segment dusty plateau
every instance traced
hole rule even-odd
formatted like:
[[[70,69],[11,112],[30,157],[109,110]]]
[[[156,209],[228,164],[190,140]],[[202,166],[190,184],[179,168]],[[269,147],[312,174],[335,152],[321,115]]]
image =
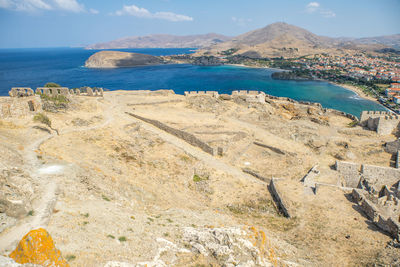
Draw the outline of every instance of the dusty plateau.
[[[399,266],[400,249],[392,245],[394,237],[376,226],[367,216],[352,197],[352,188],[335,168],[336,161],[341,161],[373,165],[395,169],[392,154],[385,152],[384,144],[397,139],[394,134],[382,135],[359,126],[352,127],[353,120],[337,112],[323,109],[320,105],[296,103],[283,98],[249,101],[244,95],[177,95],[169,90],[154,91],[122,91],[104,92],[104,96],[69,95],[68,108],[55,112],[42,111],[42,99],[38,95],[11,98],[5,97],[0,98],[0,177],[0,254],[7,258],[24,235],[31,230],[43,227],[49,232],[58,248],[71,266],[372,266]],[[271,188],[272,177],[290,216],[286,218]],[[45,113],[51,121],[51,128],[32,119],[39,112]],[[302,180],[310,169],[313,177],[311,186]],[[25,107],[27,101],[32,101],[34,108]]]

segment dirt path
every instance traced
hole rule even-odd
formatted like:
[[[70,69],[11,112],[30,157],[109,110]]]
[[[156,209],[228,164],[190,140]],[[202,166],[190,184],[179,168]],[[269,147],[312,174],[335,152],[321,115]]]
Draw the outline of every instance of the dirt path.
[[[47,225],[57,200],[57,193],[58,187],[57,182],[52,175],[40,173],[43,164],[38,160],[36,152],[44,142],[45,142],[58,135],[51,134],[35,141],[24,150],[24,169],[31,174],[32,178],[39,183],[39,187],[43,190],[43,194],[38,202],[39,204],[34,210],[33,216],[29,218],[29,221],[24,220],[23,223],[17,225],[1,233],[0,238],[0,253],[3,252],[12,250],[18,241],[22,239],[23,236],[31,230],[46,226]],[[113,97],[112,103],[103,113],[105,118],[104,122],[98,125],[78,129],[74,129],[60,132],[59,135],[75,132],[80,132],[93,130],[106,127],[108,125],[112,122],[113,118],[111,110],[116,107],[115,101]]]

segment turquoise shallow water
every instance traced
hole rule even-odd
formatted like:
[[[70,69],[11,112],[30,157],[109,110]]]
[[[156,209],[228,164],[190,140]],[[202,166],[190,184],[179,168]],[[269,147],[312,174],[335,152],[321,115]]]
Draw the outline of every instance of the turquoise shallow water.
[[[176,93],[181,94],[187,90],[215,90],[221,93],[229,93],[234,90],[260,90],[272,95],[289,97],[298,100],[317,102],[321,103],[324,107],[336,109],[359,116],[362,110],[386,110],[382,106],[374,102],[362,99],[353,92],[326,82],[314,81],[280,81],[271,79],[271,73],[275,70],[227,66],[206,67],[189,65],[168,65],[113,69],[88,69],[83,67],[85,60],[96,51],[79,48],[45,48],[41,49],[0,49],[0,95],[7,95],[11,87],[20,86],[35,88],[41,86],[50,81],[55,82],[67,87],[96,86],[111,90],[142,90],[173,89]],[[129,51],[157,55],[163,55],[187,53],[191,53],[192,49],[126,49]]]

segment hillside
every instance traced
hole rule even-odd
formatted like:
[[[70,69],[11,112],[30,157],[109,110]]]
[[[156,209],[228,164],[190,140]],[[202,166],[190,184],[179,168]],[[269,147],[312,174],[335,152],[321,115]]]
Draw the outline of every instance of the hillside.
[[[267,26],[238,36],[229,41],[215,45],[207,49],[198,52],[198,54],[221,54],[221,52],[232,49],[236,55],[244,54],[245,55],[250,54],[254,57],[295,57],[313,54],[321,53],[340,54],[363,50],[374,51],[380,49],[386,48],[386,46],[378,43],[374,44],[365,44],[360,41],[359,43],[348,40],[338,39],[321,36],[312,33],[302,28],[282,22],[278,22]]]
[[[230,40],[230,37],[218,34],[212,33],[200,35],[181,36],[162,34],[143,36],[135,36],[123,38],[103,43],[93,44],[86,47],[88,49],[111,49],[134,48],[189,48],[187,47],[196,48],[205,47],[209,46]]]
[[[351,119],[317,104],[299,103],[283,98],[271,97],[255,102],[257,95],[224,95],[220,98],[212,95],[176,95],[170,90],[154,91],[122,91],[104,92],[103,96],[68,95],[68,108],[58,113],[42,111],[44,100],[37,96],[0,98],[0,222],[0,266],[4,266],[1,256],[7,256],[29,230],[44,227],[71,266],[308,266],[398,266],[398,249],[387,244],[393,240],[387,233],[378,230],[353,201],[349,192],[347,178],[331,167],[339,160],[390,167],[392,154],[383,151],[383,143],[397,139],[392,135],[381,136],[360,126],[350,127]],[[283,178],[274,183],[292,217],[284,218],[271,193],[271,177]],[[45,113],[58,133],[32,119],[39,112]],[[28,101],[35,103],[35,111],[29,110]],[[206,152],[206,147],[222,153]],[[307,174],[307,181],[299,181]],[[315,192],[310,186],[314,182]]]
[[[161,58],[154,56],[136,53],[132,53],[115,51],[101,51],[96,53],[89,57],[89,58],[85,63],[85,67],[92,68],[108,68],[127,67],[162,64],[164,62]]]
[[[356,42],[362,43],[365,44],[381,44],[393,47],[393,48],[400,49],[400,34],[395,34],[397,35],[392,35],[376,37],[364,38],[357,39]]]

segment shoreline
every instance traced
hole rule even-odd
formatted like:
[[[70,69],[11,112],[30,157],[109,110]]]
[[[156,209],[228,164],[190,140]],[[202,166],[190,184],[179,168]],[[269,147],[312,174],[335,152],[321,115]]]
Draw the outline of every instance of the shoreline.
[[[359,88],[353,85],[346,84],[334,82],[328,80],[320,79],[311,79],[303,81],[321,81],[325,82],[341,87],[354,93],[359,97],[366,100],[372,101],[384,107],[378,100],[377,98],[368,95]],[[262,68],[285,72],[290,70],[288,70],[276,68],[263,67],[255,66],[251,66],[240,64],[224,64],[226,65],[242,67],[253,68]],[[304,80],[299,80],[302,81]]]
[[[377,99],[373,97],[368,95],[359,88],[355,86],[351,85],[338,83],[330,81],[322,80],[324,81],[337,86],[341,87],[345,89],[353,92],[358,96],[361,98],[375,102],[381,105],[382,105]]]

